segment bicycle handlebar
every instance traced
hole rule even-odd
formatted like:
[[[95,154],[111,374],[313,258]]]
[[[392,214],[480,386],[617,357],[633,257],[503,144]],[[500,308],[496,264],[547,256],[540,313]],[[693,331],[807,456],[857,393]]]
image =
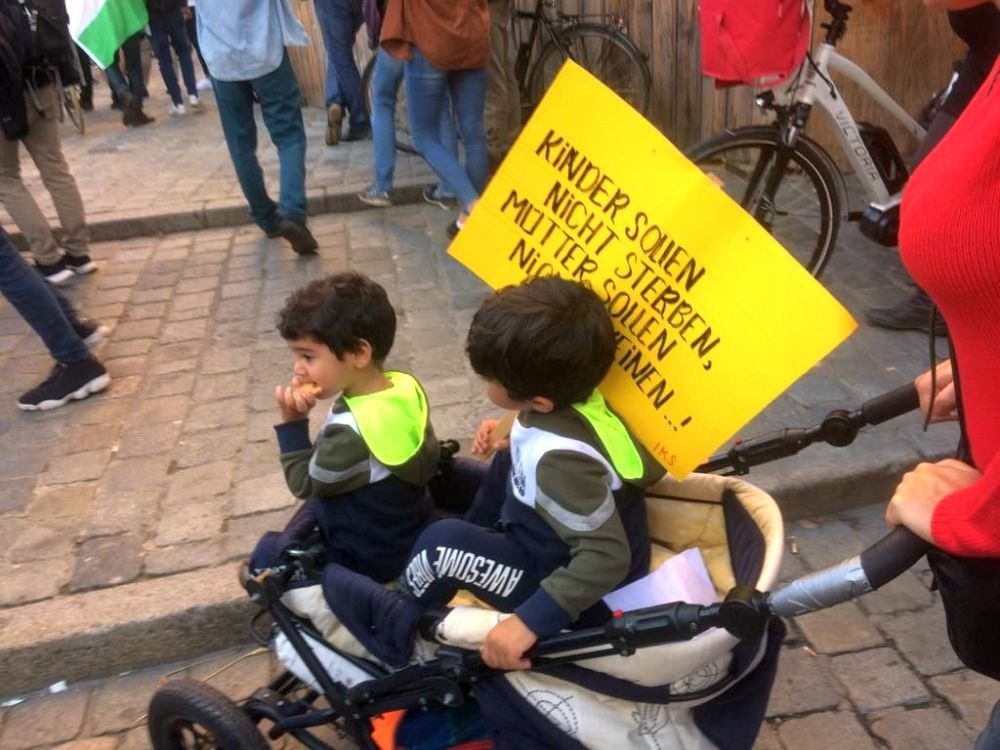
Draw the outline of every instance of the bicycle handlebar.
[[[746,440],[737,440],[728,451],[715,455],[695,470],[704,473],[713,473],[728,469],[739,475],[748,474],[750,467],[797,454],[805,447],[822,441],[839,448],[852,444],[862,426],[873,426],[919,408],[919,398],[915,387],[911,382],[866,401],[853,413],[838,408],[828,413],[821,423],[807,428],[788,428]]]

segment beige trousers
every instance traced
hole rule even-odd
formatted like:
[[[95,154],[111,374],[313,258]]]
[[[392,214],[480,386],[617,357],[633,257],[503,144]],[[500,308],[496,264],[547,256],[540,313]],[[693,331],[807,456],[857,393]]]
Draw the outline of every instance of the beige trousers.
[[[61,150],[58,91],[56,86],[50,85],[36,90],[37,99],[44,111],[40,114],[31,95],[26,93],[28,132],[21,140],[36,166],[43,182],[51,196],[63,230],[63,244],[68,254],[75,256],[85,255],[88,251],[88,235],[81,195]],[[0,202],[23,234],[36,261],[45,264],[55,263],[60,257],[58,247],[46,218],[35,200],[27,189],[21,177],[19,142],[0,137]]]
[[[518,135],[521,125],[521,103],[514,68],[516,53],[511,32],[511,0],[490,0],[488,4],[491,16],[490,55],[487,70],[487,85],[484,117],[488,151],[491,161],[496,162],[503,158]]]

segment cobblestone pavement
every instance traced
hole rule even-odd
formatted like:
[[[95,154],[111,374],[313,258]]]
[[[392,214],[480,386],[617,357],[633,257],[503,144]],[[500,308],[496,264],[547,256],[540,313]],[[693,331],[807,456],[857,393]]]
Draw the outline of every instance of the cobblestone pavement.
[[[67,120],[61,130],[64,152],[83,195],[88,221],[94,223],[173,213],[191,212],[243,203],[241,194],[225,144],[212,91],[201,92],[204,108],[200,111],[189,109],[185,116],[172,116],[168,113],[169,99],[155,69],[148,85],[152,95],[144,107],[158,121],[142,128],[126,128],[121,125],[121,113],[110,109],[110,95],[105,85],[95,88],[95,111],[86,114],[86,134],[81,136]],[[324,145],[325,115],[320,107],[304,107],[303,112],[307,136],[307,192],[310,197],[327,193],[356,193],[372,182],[372,141],[343,143],[333,148]],[[277,153],[258,114],[259,156],[271,194],[277,196]],[[47,192],[43,189],[37,170],[22,148],[22,169],[25,181],[44,213],[55,227],[55,209]],[[430,181],[431,172],[422,160],[414,155],[399,153],[395,173],[397,185],[422,180]],[[6,212],[0,206],[0,223],[9,231],[13,228]]]
[[[948,647],[939,596],[928,590],[929,572],[923,563],[885,588],[858,601],[793,620],[781,658],[778,676],[756,750],[959,750],[970,746],[1000,694],[1000,685],[962,667]],[[262,685],[278,668],[270,653],[245,648],[214,655],[199,661],[162,666],[108,679],[73,685],[66,692],[39,694],[0,713],[0,746],[6,750],[53,747],[81,750],[128,750],[149,746],[143,719],[150,696],[161,680],[188,677],[204,679],[241,656],[248,656],[208,681],[238,701]],[[863,548],[881,532],[881,502],[833,516],[794,522],[787,530],[799,554],[786,553],[784,580],[833,563]]]

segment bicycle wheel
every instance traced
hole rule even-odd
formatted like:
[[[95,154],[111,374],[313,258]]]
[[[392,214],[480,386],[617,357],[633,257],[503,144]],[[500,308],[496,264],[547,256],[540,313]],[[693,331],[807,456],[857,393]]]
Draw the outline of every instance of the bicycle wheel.
[[[167,683],[155,692],[150,703],[148,718],[148,729],[154,750],[177,750],[183,748],[242,750],[268,750],[269,746],[248,716],[235,704],[219,691],[203,683],[190,680],[176,680]]]
[[[406,99],[403,84],[397,90],[395,113],[395,143],[397,150],[409,153],[416,153],[410,134]],[[362,80],[363,89],[365,93],[364,102],[366,113],[370,122],[372,122],[373,105],[374,99],[373,91],[375,66],[377,55],[371,58],[363,71]]]
[[[816,278],[820,275],[833,252],[841,218],[841,196],[835,165],[816,143],[804,136],[799,137],[788,165],[773,196],[763,194],[779,144],[777,127],[755,126],[726,131],[693,147],[686,155],[708,174],[718,179],[728,195],[752,215]]]
[[[578,24],[568,28],[560,33],[559,42],[551,41],[545,46],[530,73],[530,92],[532,108],[537,105],[567,58],[571,58],[612,89],[622,98],[642,114],[647,116],[651,100],[651,75],[643,56],[631,39],[615,29],[591,24]]]
[[[62,88],[63,107],[72,124],[80,134],[85,134],[85,123],[82,105],[80,101],[80,87],[75,85]]]

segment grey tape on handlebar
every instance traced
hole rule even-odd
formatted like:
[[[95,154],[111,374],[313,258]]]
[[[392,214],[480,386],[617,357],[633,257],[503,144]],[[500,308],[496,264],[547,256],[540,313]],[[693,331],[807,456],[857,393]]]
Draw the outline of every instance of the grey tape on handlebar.
[[[833,567],[807,575],[774,592],[769,599],[769,605],[773,614],[783,617],[795,616],[831,607],[872,591],[859,556],[845,561]]]

